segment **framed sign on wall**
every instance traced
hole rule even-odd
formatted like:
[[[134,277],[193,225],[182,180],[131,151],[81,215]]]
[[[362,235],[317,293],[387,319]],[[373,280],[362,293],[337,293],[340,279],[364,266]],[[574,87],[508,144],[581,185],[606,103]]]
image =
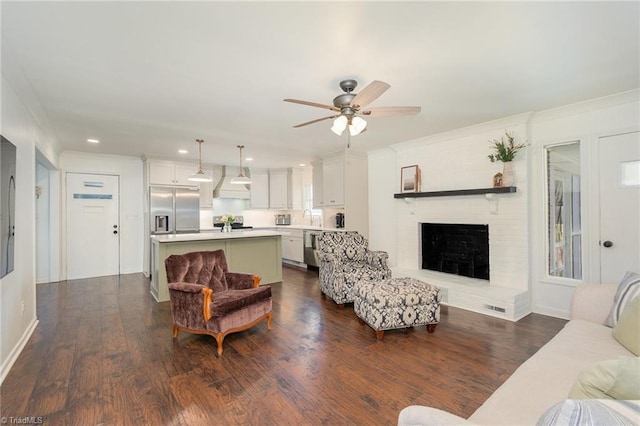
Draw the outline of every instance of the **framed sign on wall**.
[[[418,165],[412,165],[412,166],[401,167],[401,193],[409,193],[420,192],[421,188],[421,174],[420,169]]]

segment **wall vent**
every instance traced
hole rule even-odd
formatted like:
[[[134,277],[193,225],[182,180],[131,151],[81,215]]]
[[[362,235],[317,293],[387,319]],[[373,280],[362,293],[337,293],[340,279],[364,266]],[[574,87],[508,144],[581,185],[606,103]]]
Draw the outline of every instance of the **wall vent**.
[[[506,309],[501,307],[490,305],[485,304],[484,307],[485,309],[494,311],[502,313],[506,313]]]

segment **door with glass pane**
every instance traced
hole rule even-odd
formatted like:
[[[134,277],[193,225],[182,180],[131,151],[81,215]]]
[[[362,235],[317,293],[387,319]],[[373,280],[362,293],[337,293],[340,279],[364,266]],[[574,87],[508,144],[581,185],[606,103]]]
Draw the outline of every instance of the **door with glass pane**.
[[[66,230],[67,250],[67,279],[77,279],[90,277],[114,275],[119,273],[119,177],[111,175],[85,174],[68,172],[66,176],[67,200],[66,204],[67,214]]]

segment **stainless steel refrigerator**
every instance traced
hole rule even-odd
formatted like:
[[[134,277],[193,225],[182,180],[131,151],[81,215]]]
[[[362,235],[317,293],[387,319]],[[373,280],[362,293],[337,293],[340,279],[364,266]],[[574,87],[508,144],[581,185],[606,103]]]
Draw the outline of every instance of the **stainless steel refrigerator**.
[[[199,191],[198,187],[178,188],[152,186],[149,191],[150,197],[150,231],[151,235],[159,234],[180,233],[196,233],[200,231]]]

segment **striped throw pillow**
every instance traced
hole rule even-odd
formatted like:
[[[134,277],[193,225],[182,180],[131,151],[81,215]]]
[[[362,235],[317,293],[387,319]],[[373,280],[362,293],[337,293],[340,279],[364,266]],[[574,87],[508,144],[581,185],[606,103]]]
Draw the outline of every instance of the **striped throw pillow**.
[[[614,301],[609,314],[604,324],[610,327],[615,327],[624,309],[636,296],[640,295],[640,274],[628,271],[619,285],[614,298]]]
[[[608,426],[637,425],[640,420],[640,401],[614,400],[589,399],[587,400],[573,400],[569,399],[552,406],[541,416],[536,424],[538,426]]]

